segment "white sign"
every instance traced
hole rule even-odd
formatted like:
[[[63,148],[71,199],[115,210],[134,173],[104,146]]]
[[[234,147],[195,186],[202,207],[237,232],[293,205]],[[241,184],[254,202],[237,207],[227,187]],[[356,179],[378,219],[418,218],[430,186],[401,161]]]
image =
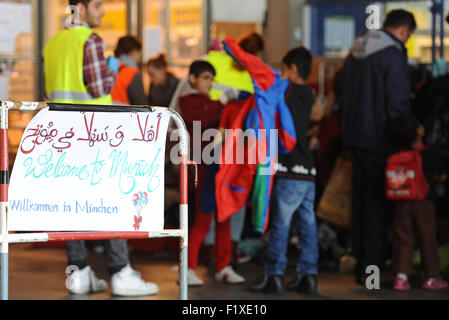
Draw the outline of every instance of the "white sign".
[[[243,1],[239,0],[212,0],[211,6],[212,16],[212,21],[231,22],[256,23],[262,23],[264,22],[267,9],[267,0],[247,0]]]
[[[26,34],[31,33],[32,9],[32,5],[28,3],[10,3],[0,2],[0,52],[6,54],[15,54],[15,44],[17,36],[22,33]]]
[[[162,38],[163,37],[161,28],[157,27],[153,27],[149,28],[145,28],[144,31],[144,44],[143,53],[144,61],[148,61],[148,59],[162,52],[163,51]]]
[[[168,124],[171,114],[166,110],[154,112],[130,113],[106,113],[51,111],[45,108],[35,116],[25,130],[13,169],[9,189],[8,229],[12,231],[160,231],[164,229],[164,179],[165,147]]]

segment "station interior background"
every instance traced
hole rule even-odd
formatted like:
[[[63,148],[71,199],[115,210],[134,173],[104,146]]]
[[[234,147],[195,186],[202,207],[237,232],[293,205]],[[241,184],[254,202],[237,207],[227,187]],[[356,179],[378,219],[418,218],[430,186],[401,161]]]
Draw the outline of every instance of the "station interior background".
[[[264,36],[267,46],[262,60],[275,68],[280,68],[283,55],[291,48],[303,45],[311,50],[314,57],[313,70],[308,82],[316,91],[324,108],[329,87],[337,68],[344,60],[357,34],[366,31],[367,6],[373,4],[380,8],[380,20],[392,9],[401,8],[411,11],[415,16],[418,26],[407,45],[411,65],[418,66],[430,72],[432,64],[442,51],[445,59],[449,60],[449,25],[442,20],[449,11],[449,0],[404,1],[318,0],[104,0],[106,14],[100,27],[96,30],[102,37],[106,45],[106,55],[112,55],[118,39],[128,33],[137,36],[143,43],[142,66],[151,57],[162,52],[166,54],[170,68],[178,78],[187,76],[188,67],[193,60],[201,58],[213,44],[219,42],[227,36],[238,38],[252,31],[259,32]],[[27,101],[44,101],[42,50],[47,41],[63,28],[69,13],[68,0],[0,0],[0,100]],[[11,111],[9,115],[9,129],[8,133],[10,172],[25,127],[35,114],[29,112]],[[152,239],[151,245],[138,240],[130,242],[135,249],[177,252],[178,240],[171,241]],[[339,298],[343,297],[340,288],[343,283],[338,280],[327,290]],[[445,11],[444,16],[435,14],[434,3],[442,4]],[[144,71],[144,89],[148,95],[150,79]],[[28,264],[29,255],[21,257],[22,252],[18,251],[19,258],[23,258],[23,266]],[[227,297],[242,298],[229,289]],[[209,298],[210,291],[205,291],[199,298]],[[23,282],[23,290],[18,292],[29,292],[28,285]],[[247,273],[252,274],[254,270],[248,269]],[[140,267],[146,267],[143,261]],[[166,283],[172,283],[171,277]]]
[[[144,44],[143,61],[160,52],[166,53],[171,68],[178,77],[184,76],[191,61],[204,55],[212,44],[228,35],[237,38],[251,31],[263,33],[267,43],[264,61],[278,69],[282,56],[288,49],[303,44],[310,49],[316,58],[314,72],[308,82],[316,86],[333,76],[332,65],[339,64],[346,55],[356,35],[366,30],[365,23],[367,16],[365,9],[370,3],[379,6],[382,16],[393,8],[403,8],[413,12],[418,22],[418,29],[407,44],[411,63],[432,63],[432,1],[358,1],[278,0],[104,0],[106,11],[101,27],[97,30],[104,39],[108,55],[112,54],[118,38],[127,34],[137,35]],[[31,101],[44,100],[41,52],[46,42],[63,27],[69,11],[67,0],[0,0],[0,29],[7,31],[0,34],[0,100]],[[444,33],[449,32],[449,25],[444,23]],[[444,42],[444,47],[449,47],[449,37]],[[445,8],[449,10],[449,1],[445,0]],[[445,50],[445,57],[449,58],[449,50]],[[146,89],[151,80],[146,78]]]
[[[445,58],[449,60],[449,38],[444,37],[449,31],[449,24],[441,23],[444,16],[435,15],[434,4],[439,2],[447,12],[449,8],[449,0],[403,1],[316,0],[104,0],[106,14],[100,27],[96,30],[103,38],[106,45],[106,55],[112,55],[118,39],[127,34],[133,34],[142,40],[143,46],[142,65],[151,57],[162,52],[166,54],[170,69],[180,78],[186,75],[191,62],[202,57],[214,43],[219,42],[227,36],[238,38],[252,31],[257,31],[265,37],[267,46],[262,59],[274,68],[280,68],[283,55],[291,48],[302,45],[310,49],[314,56],[313,70],[308,82],[317,92],[324,108],[328,88],[336,69],[344,60],[357,34],[366,31],[367,6],[373,4],[379,8],[381,20],[393,8],[403,8],[414,13],[419,28],[407,43],[410,64],[419,65],[430,70],[433,61],[442,50]],[[47,41],[63,28],[70,11],[67,0],[0,0],[0,81],[0,100],[27,101],[44,101],[42,50]],[[11,168],[24,129],[33,116],[30,112],[10,111],[9,116],[9,128],[8,137],[10,154],[9,158]],[[144,71],[144,89],[148,95],[150,79]]]

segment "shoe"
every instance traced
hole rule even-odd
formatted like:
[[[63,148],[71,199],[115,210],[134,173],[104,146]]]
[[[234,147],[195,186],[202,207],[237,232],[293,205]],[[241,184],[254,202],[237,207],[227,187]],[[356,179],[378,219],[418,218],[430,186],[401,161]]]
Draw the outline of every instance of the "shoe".
[[[243,264],[248,262],[251,261],[252,257],[246,254],[242,253],[238,253],[236,256],[237,265],[238,264]]]
[[[268,280],[268,278],[266,275],[262,275],[264,276],[259,277],[254,283],[251,287],[251,291],[258,292],[262,292],[266,285]]]
[[[107,290],[108,286],[106,281],[102,279],[98,279],[93,271],[90,266],[86,266],[86,267],[80,270],[76,270],[68,276],[66,283],[70,293],[77,295],[84,295],[90,293],[96,293],[101,292]]]
[[[216,281],[221,282],[226,282],[230,284],[237,284],[242,283],[246,280],[241,276],[239,275],[229,266],[223,269],[219,272],[215,274],[215,277]]]
[[[202,280],[196,275],[195,270],[192,269],[188,269],[187,276],[188,287],[189,286],[201,286],[204,284],[203,280]]]
[[[111,284],[112,294],[119,296],[146,296],[153,295],[157,294],[159,290],[158,286],[154,283],[145,282],[141,277],[140,273],[132,269],[130,265],[128,265],[118,272],[113,275],[111,279]]]
[[[439,290],[444,289],[448,287],[448,282],[438,278],[429,278],[422,284],[422,288],[424,289],[433,290]]]
[[[292,291],[296,291],[300,293],[313,294],[317,293],[317,277],[318,276],[309,274],[308,274],[301,273],[297,274],[296,278],[289,282],[286,286],[287,289]]]
[[[264,276],[258,279],[255,283],[251,288],[252,291],[257,292],[262,292],[268,294],[273,294],[282,295],[283,293],[283,277],[279,275],[273,275],[269,276]]]
[[[394,285],[394,290],[401,291],[407,291],[411,289],[411,287],[408,281],[403,279],[404,278],[396,277]]]

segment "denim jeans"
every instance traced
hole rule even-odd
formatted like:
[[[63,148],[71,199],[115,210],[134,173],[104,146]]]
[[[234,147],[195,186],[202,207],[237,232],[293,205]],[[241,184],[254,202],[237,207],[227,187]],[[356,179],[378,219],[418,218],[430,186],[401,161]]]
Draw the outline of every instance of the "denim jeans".
[[[290,225],[292,221],[295,222],[294,228],[299,236],[302,250],[297,263],[296,269],[297,273],[318,274],[318,248],[317,225],[314,207],[315,193],[315,182],[310,181],[281,178],[277,178],[274,184],[272,197],[271,220],[267,249],[267,260],[265,264],[265,273],[267,276],[274,275],[283,275],[287,266],[287,249],[290,232]],[[299,215],[293,220],[291,219],[296,212]]]

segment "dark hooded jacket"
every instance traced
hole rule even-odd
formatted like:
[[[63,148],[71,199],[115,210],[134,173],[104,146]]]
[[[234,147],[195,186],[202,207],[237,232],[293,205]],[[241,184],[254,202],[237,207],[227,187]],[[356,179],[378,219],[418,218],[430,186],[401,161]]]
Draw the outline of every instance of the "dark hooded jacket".
[[[357,148],[389,154],[396,151],[388,133],[388,124],[390,120],[400,115],[411,113],[410,99],[411,95],[409,68],[406,48],[396,37],[384,30],[369,32],[357,39],[342,69],[340,87],[342,94],[341,104],[342,108],[342,127],[343,145],[347,148]]]

